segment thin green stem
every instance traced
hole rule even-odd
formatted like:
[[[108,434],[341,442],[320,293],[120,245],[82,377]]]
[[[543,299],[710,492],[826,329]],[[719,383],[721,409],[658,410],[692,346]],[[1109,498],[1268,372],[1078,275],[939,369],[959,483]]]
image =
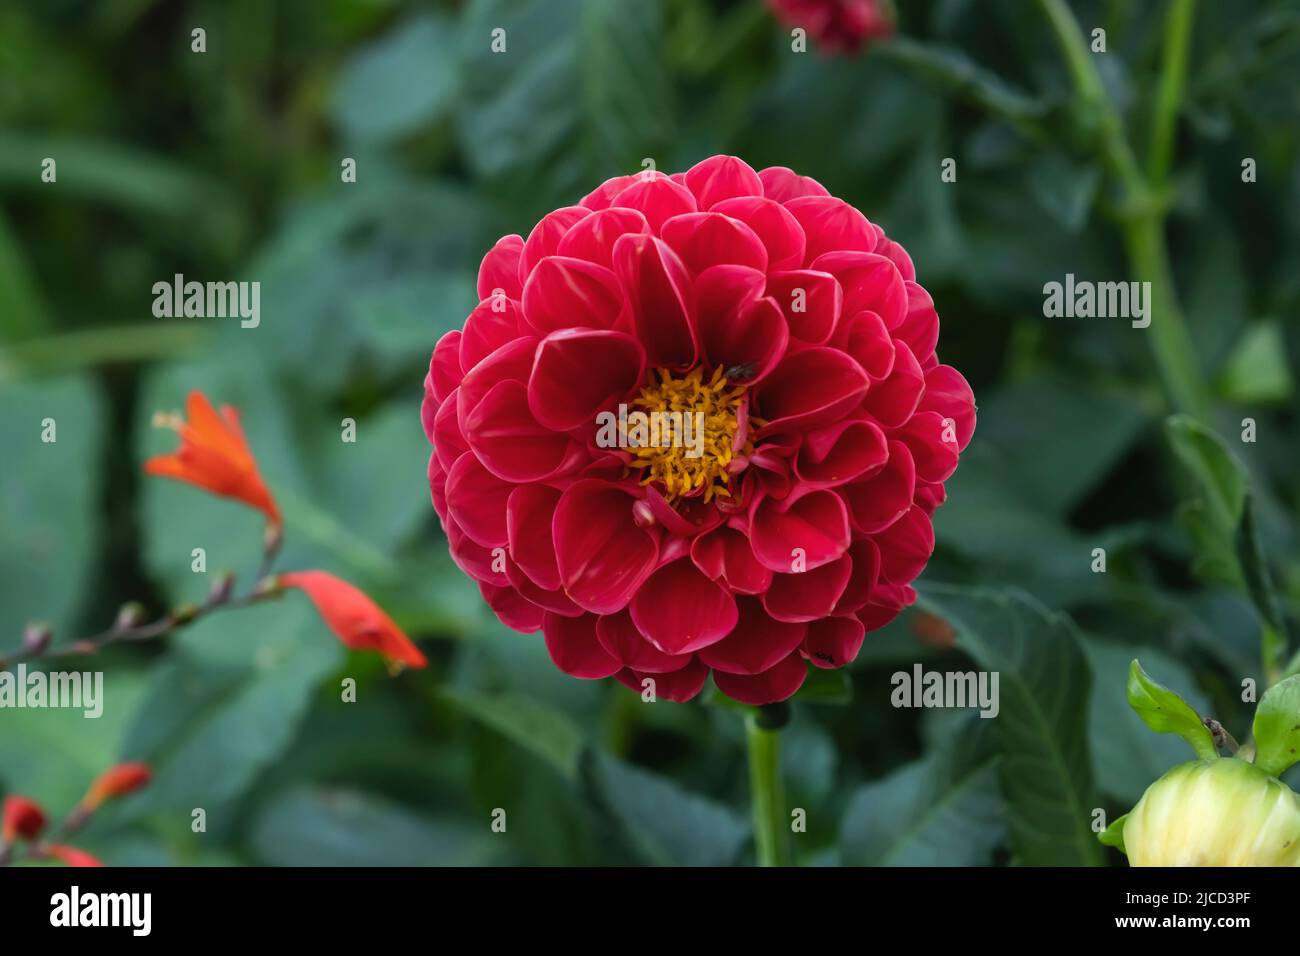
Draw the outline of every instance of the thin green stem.
[[[1150,181],[1158,188],[1163,186],[1171,166],[1177,117],[1182,101],[1187,69],[1187,62],[1195,10],[1195,0],[1172,0],[1165,24],[1165,41],[1162,70],[1155,108],[1147,170]]]
[[[780,729],[765,728],[761,716],[751,715],[746,718],[747,747],[750,776],[753,823],[758,863],[763,867],[791,865],[788,821],[785,815],[785,801],[780,765]]]

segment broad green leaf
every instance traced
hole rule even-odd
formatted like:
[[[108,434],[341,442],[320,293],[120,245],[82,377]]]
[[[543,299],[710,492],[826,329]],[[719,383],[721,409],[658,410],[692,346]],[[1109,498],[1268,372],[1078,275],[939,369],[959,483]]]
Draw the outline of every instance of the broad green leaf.
[[[1229,450],[1221,438],[1208,428],[1189,416],[1179,414],[1171,416],[1166,420],[1166,432],[1176,454],[1187,470],[1196,480],[1210,516],[1216,525],[1228,529],[1234,529],[1239,521],[1247,491],[1247,479],[1244,467]]]
[[[1054,219],[1070,232],[1078,232],[1086,223],[1102,180],[1102,169],[1093,163],[1080,163],[1063,153],[1051,150],[1035,158],[1029,169],[1028,188],[1038,204]]]
[[[1178,695],[1150,677],[1135,658],[1130,665],[1127,687],[1128,703],[1147,726],[1157,733],[1173,733],[1185,739],[1200,759],[1211,759],[1218,755],[1211,733],[1195,710]]]
[[[683,788],[672,780],[616,760],[593,749],[583,751],[580,767],[580,784],[584,793],[607,815],[619,824],[626,839],[642,859],[653,865],[678,866],[727,866],[737,862],[750,836],[748,823],[731,809]]]
[[[377,795],[352,789],[299,786],[277,795],[257,818],[250,837],[252,849],[262,865],[310,867],[331,866],[448,866],[489,865],[498,860],[503,844],[493,842],[487,818],[477,821],[426,817]]]
[[[440,696],[460,711],[497,731],[516,744],[539,757],[567,778],[576,775],[580,755],[585,745],[581,731],[561,713],[520,695],[446,688]]]
[[[1257,706],[1252,728],[1256,749],[1255,764],[1270,775],[1279,776],[1300,760],[1300,674],[1282,681],[1267,690]]]
[[[931,753],[877,781],[859,788],[850,800],[841,828],[841,859],[845,865],[948,866],[988,866],[995,848],[1006,838],[1006,818],[997,775],[1000,759],[993,737],[993,721],[972,717],[961,720],[961,730],[943,738]]]
[[[442,15],[418,14],[398,24],[386,34],[353,54],[343,68],[332,106],[333,117],[347,135],[358,140],[385,141],[438,122],[452,104],[457,82],[456,34],[453,25]]]
[[[1242,404],[1254,404],[1285,401],[1293,394],[1294,384],[1286,359],[1286,353],[1280,323],[1272,320],[1251,325],[1238,342],[1219,375],[1217,384],[1220,394],[1228,400]]]
[[[18,647],[25,623],[42,620],[54,628],[57,639],[75,638],[69,631],[93,578],[90,571],[96,558],[99,526],[98,477],[105,435],[100,394],[89,379],[68,377],[0,388],[0,448],[4,448],[4,463],[0,470],[0,654]]]
[[[957,646],[968,653],[983,670],[999,672],[1000,712],[995,721],[1001,758],[1000,777],[1007,806],[1012,849],[1024,865],[1097,865],[1102,855],[1090,827],[1090,815],[1096,804],[1086,732],[1086,711],[1092,676],[1075,627],[1066,616],[1052,613],[1023,593],[929,585],[922,590],[922,606],[946,619],[957,633]]]

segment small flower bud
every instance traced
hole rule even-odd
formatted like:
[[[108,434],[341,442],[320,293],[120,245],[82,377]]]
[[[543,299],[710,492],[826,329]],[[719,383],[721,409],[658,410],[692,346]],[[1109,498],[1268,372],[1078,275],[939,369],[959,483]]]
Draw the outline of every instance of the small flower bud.
[[[187,624],[195,619],[199,612],[199,608],[190,602],[179,606],[173,610],[170,616],[173,623],[177,625]]]
[[[128,602],[119,608],[115,622],[115,628],[120,631],[127,630],[139,625],[145,620],[145,610],[142,605],[137,602]]]
[[[211,586],[208,596],[208,604],[213,605],[225,604],[230,598],[233,592],[236,580],[235,575],[231,572],[226,572]]]
[[[1250,763],[1236,758],[1218,758],[1190,762],[1176,767],[1154,782],[1122,823],[1122,845],[1132,866],[1300,866],[1300,798],[1279,780]]]
[[[4,844],[12,843],[17,837],[27,840],[38,839],[46,824],[46,816],[38,804],[27,798],[16,795],[9,795],[4,799],[2,837]]]
[[[52,630],[47,624],[40,622],[34,622],[28,624],[24,630],[23,637],[23,649],[34,654],[40,654],[48,647],[52,639]]]
[[[126,763],[117,765],[100,775],[92,785],[81,802],[81,807],[93,810],[108,800],[125,796],[143,787],[151,780],[152,772],[148,764],[140,763]]]

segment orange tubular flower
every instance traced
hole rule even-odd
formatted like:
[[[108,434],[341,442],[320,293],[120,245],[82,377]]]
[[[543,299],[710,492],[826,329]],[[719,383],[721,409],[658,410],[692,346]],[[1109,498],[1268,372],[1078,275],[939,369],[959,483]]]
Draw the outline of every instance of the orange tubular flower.
[[[58,860],[71,867],[104,867],[103,863],[88,852],[69,846],[57,844],[46,844],[40,848],[42,855]]]
[[[39,805],[27,798],[15,795],[5,797],[3,814],[2,843],[8,844],[19,838],[27,840],[35,840],[43,830],[46,824],[46,817]]]
[[[272,526],[277,528],[282,524],[279,509],[262,479],[241,428],[237,411],[232,406],[223,406],[218,414],[206,397],[197,390],[189,394],[186,406],[187,420],[175,415],[156,415],[154,424],[176,430],[181,438],[180,448],[173,454],[153,457],[144,464],[146,473],[187,482],[217,495],[237,499],[264,513]]]
[[[152,774],[150,766],[143,763],[127,763],[114,766],[102,774],[94,782],[81,802],[81,807],[93,811],[106,801],[125,796],[143,787],[150,781]]]
[[[345,646],[354,649],[376,651],[392,664],[421,668],[426,666],[427,660],[406,635],[369,597],[352,585],[326,572],[313,570],[280,574],[279,581],[282,587],[301,589],[312,600],[325,622]]]

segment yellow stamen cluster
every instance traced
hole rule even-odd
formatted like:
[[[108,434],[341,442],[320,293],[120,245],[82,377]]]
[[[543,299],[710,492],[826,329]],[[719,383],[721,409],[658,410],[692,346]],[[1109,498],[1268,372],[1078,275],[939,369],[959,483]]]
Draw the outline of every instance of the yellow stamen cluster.
[[[657,370],[658,382],[646,385],[631,405],[655,418],[657,413],[665,413],[682,422],[695,413],[702,414],[703,439],[692,432],[690,442],[662,442],[640,445],[628,440],[624,445],[633,457],[632,467],[644,469],[641,485],[659,483],[668,502],[687,496],[701,496],[706,503],[716,496],[730,497],[728,467],[737,455],[747,456],[753,453],[752,438],[747,434],[740,452],[732,452],[738,428],[737,413],[745,392],[745,387],[731,383],[720,366],[706,382],[703,367],[697,367],[683,377],[675,378],[665,369]],[[690,418],[689,428],[702,419]],[[694,457],[694,449],[699,449],[703,452]]]

